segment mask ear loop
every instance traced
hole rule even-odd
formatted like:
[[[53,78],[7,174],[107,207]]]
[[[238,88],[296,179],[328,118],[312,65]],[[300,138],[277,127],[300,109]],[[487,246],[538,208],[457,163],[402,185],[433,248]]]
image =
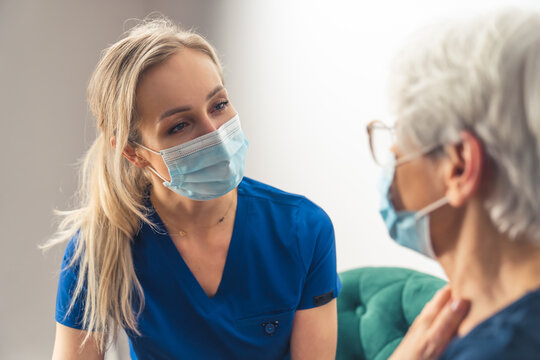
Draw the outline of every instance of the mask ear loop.
[[[168,182],[168,180],[167,180],[156,171],[153,167],[149,165],[148,168],[157,176],[162,180],[165,182]],[[145,146],[139,143],[135,143],[139,146],[157,155],[161,155],[161,152],[156,151]]]
[[[161,152],[156,151],[145,146],[139,143],[136,142],[134,143],[141,147],[157,155],[161,155]]]
[[[165,182],[168,182],[168,180],[167,180],[158,173],[155,169],[150,166],[148,166],[148,169],[151,171],[162,180]]]
[[[416,213],[416,219],[420,218],[434,211],[447,204],[448,200],[446,196],[442,198],[427,206],[420,210]]]
[[[447,204],[448,200],[446,196],[423,208],[415,214],[415,221],[416,225],[424,216],[426,220],[421,222],[424,227],[423,232],[424,235],[422,240],[423,244],[426,248],[427,255],[431,258],[435,260],[435,253],[433,247],[430,231],[430,219],[427,215],[432,212]]]

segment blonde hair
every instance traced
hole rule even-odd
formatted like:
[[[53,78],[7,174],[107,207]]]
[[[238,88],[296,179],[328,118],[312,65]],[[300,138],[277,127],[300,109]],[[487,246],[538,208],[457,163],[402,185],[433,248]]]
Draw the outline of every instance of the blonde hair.
[[[126,33],[125,37],[105,50],[91,78],[88,88],[88,101],[98,126],[98,136],[82,160],[80,186],[77,198],[77,206],[74,210],[58,212],[63,218],[55,235],[42,247],[47,248],[76,237],[75,251],[68,266],[78,266],[78,278],[69,309],[70,312],[78,299],[84,303],[83,328],[88,331],[83,343],[87,341],[90,335],[95,336],[100,350],[105,350],[110,335],[114,338],[121,327],[138,334],[137,317],[144,305],[142,288],[135,274],[131,252],[131,243],[143,222],[153,225],[147,217],[144,198],[149,179],[146,172],[127,161],[122,154],[125,146],[139,139],[135,99],[138,82],[144,72],[150,67],[163,61],[183,48],[195,49],[209,56],[223,78],[221,66],[212,46],[200,36],[190,31],[183,31],[163,17],[145,20]],[[134,299],[140,305],[138,309],[133,308]],[[113,137],[117,140],[114,148],[110,143]]]

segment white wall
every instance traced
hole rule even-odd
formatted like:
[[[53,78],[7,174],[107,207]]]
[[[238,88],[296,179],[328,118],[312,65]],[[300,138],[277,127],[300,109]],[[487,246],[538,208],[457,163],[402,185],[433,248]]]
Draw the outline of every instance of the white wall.
[[[65,209],[76,186],[75,162],[89,145],[94,133],[93,120],[86,110],[85,93],[88,78],[103,48],[118,39],[128,18],[140,18],[156,9],[188,27],[194,26],[216,46],[224,62],[228,89],[239,112],[250,143],[247,175],[286,190],[306,195],[324,208],[332,218],[336,229],[339,271],[366,265],[401,265],[443,276],[440,268],[433,263],[393,244],[388,238],[377,212],[378,196],[375,189],[377,170],[369,157],[364,127],[371,118],[388,116],[385,103],[386,76],[391,56],[414,30],[441,17],[467,14],[510,2],[493,0],[411,1],[335,1],[171,0],[72,1],[68,0],[0,0],[0,135],[1,177],[0,190],[0,359],[40,359],[49,357],[54,339],[54,308],[58,270],[63,249],[57,248],[44,257],[37,248],[54,230],[52,208]],[[510,3],[540,7],[538,0],[515,0]],[[115,355],[126,359],[125,348]]]

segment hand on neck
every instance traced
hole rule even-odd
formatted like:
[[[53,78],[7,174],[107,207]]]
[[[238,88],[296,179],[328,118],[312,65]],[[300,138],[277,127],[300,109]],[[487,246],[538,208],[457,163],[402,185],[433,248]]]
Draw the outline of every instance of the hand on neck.
[[[491,221],[483,206],[470,206],[465,212],[461,222],[460,231],[454,234],[454,239],[440,239],[448,244],[442,252],[438,254],[438,260],[444,269],[450,281],[453,297],[459,297],[471,301],[471,307],[468,315],[460,327],[458,333],[464,335],[481,322],[520,298],[527,293],[540,287],[540,246],[533,245],[523,239],[517,240],[512,240],[498,231]]]

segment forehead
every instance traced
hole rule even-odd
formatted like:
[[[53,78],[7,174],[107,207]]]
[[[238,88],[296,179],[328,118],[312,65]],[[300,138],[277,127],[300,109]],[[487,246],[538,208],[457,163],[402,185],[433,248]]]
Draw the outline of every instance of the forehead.
[[[147,69],[142,76],[137,87],[136,97],[137,111],[144,116],[155,116],[157,112],[176,106],[195,106],[205,99],[209,92],[222,83],[218,69],[208,55],[196,50],[186,48],[180,50],[162,62]]]

